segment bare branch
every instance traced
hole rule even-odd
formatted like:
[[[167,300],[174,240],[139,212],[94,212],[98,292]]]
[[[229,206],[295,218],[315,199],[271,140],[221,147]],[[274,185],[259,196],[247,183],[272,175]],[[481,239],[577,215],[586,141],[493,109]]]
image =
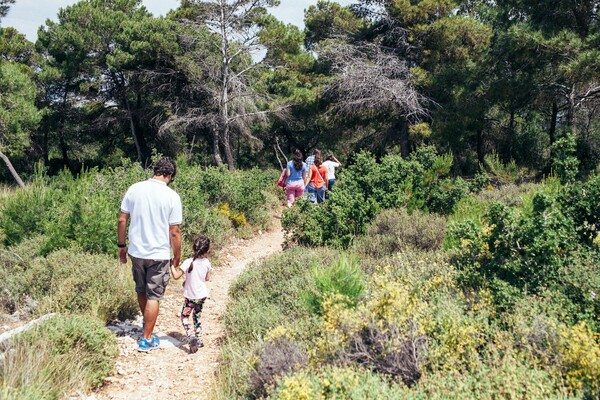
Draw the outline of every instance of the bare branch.
[[[428,101],[423,95],[419,94],[410,81],[410,73],[406,64],[395,55],[383,51],[378,45],[369,43],[358,45],[352,45],[344,43],[329,43],[320,53],[322,57],[331,63],[333,72],[337,74],[325,90],[324,95],[333,101],[332,112],[337,115],[344,116],[400,115],[409,120],[416,120],[428,114],[425,105]]]

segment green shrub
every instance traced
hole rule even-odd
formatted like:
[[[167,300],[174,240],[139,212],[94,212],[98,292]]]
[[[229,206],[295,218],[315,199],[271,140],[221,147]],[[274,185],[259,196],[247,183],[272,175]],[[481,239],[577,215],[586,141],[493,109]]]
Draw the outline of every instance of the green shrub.
[[[393,254],[399,251],[415,249],[428,251],[440,249],[445,234],[446,224],[446,218],[439,215],[425,213],[415,209],[410,215],[404,208],[394,210],[385,210],[378,215],[368,228],[367,234],[356,241],[354,247],[357,251],[375,257],[380,257]]]
[[[527,171],[519,167],[513,159],[508,163],[503,163],[497,153],[492,153],[484,156],[484,164],[486,167],[487,171],[490,175],[490,179],[497,182],[502,185],[510,184],[514,184],[522,180],[527,175]]]
[[[43,228],[44,222],[51,212],[51,206],[54,194],[52,189],[45,186],[43,180],[37,180],[31,185],[24,189],[18,190],[4,198],[0,207],[0,236],[3,240],[4,244],[9,246],[16,244],[30,236],[43,232]]]
[[[498,399],[534,399],[538,400],[549,399],[572,399],[564,388],[561,379],[550,371],[536,367],[511,348],[505,349],[492,347],[480,361],[467,374],[454,370],[446,371],[442,370],[429,374],[425,374],[416,387],[406,394],[405,399],[434,400],[457,399],[487,400]]]
[[[16,264],[7,263],[0,265],[0,275],[7,278],[7,288],[10,292],[7,298],[12,300],[6,307],[14,310],[23,304],[26,298],[31,298],[38,303],[37,309],[32,311],[36,314],[49,312],[86,313],[107,322],[114,319],[124,319],[133,317],[139,311],[133,288],[133,282],[129,271],[115,260],[105,256],[86,253],[76,248],[55,251],[46,257],[19,260]]]
[[[338,294],[343,296],[348,306],[355,306],[365,290],[365,277],[358,265],[357,259],[349,256],[342,255],[329,266],[324,268],[316,266],[312,268],[312,273],[316,286],[315,290],[311,291],[305,290],[301,292],[303,300],[311,312],[315,314],[322,314],[322,302],[327,296]]]
[[[348,247],[356,236],[366,233],[367,227],[382,209],[406,208],[410,211],[417,209],[428,210],[444,214],[450,213],[454,206],[468,192],[468,185],[460,179],[450,179],[446,177],[452,165],[452,155],[438,156],[434,148],[426,146],[418,149],[407,160],[397,155],[384,156],[379,163],[368,153],[362,152],[357,155],[354,164],[344,169],[329,200],[317,207],[300,202],[290,209],[284,211],[282,223],[285,230],[287,245],[297,243],[312,246],[328,245]]]
[[[552,158],[551,163],[553,171],[562,183],[574,182],[579,169],[579,161],[576,156],[577,150],[577,145],[575,135],[568,133],[558,139],[552,144],[551,149]]]
[[[66,397],[76,390],[86,391],[101,384],[107,376],[111,374],[114,368],[114,358],[118,353],[115,336],[105,328],[103,322],[86,316],[68,316],[58,315],[48,319],[31,329],[17,336],[9,345],[2,368],[2,390],[7,394],[7,398],[61,399]]]

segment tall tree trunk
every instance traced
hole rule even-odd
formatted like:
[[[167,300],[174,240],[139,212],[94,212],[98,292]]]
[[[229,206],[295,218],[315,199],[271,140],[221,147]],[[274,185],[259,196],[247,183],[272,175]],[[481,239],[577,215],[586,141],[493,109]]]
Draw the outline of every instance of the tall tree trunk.
[[[509,127],[508,131],[509,137],[509,160],[513,160],[514,137],[515,129],[515,110],[511,108],[510,113]]]
[[[24,189],[25,185],[10,161],[6,155],[0,151],[0,157],[4,162],[15,180],[20,187]]]
[[[576,91],[574,87],[572,87],[567,97],[568,104],[567,111],[567,124],[570,130],[574,135],[575,131],[575,99]]]
[[[70,169],[69,167],[68,148],[65,141],[63,132],[59,133],[59,146],[61,150],[61,153],[63,161],[63,165]]]
[[[124,100],[126,107],[130,124],[130,127],[137,153],[137,161],[142,163],[143,156],[137,131],[134,121],[129,100],[126,94],[124,96]]]
[[[228,124],[224,125],[223,140],[223,144],[228,166],[229,171],[234,171],[236,168],[235,163],[235,159],[233,151],[231,146],[230,135],[230,129]]]
[[[408,121],[404,118],[400,118],[395,127],[399,130],[399,136],[401,155],[403,158],[407,158],[410,153],[410,141],[408,129]]]
[[[212,129],[213,133],[213,155],[215,162],[218,167],[223,166],[223,163],[219,147],[219,130],[216,126]]]
[[[222,70],[221,91],[221,110],[222,138],[222,142],[229,170],[235,170],[235,160],[230,141],[229,108],[229,51],[229,44],[227,34],[227,24],[225,12],[228,6],[227,2],[221,0],[220,5],[221,17],[220,15],[221,41],[221,52],[223,64]]]
[[[551,145],[555,142],[558,113],[558,105],[555,101],[552,104],[552,111],[549,132],[550,145]]]
[[[484,149],[483,132],[483,128],[478,128],[477,130],[476,137],[477,155],[479,164],[482,166],[485,166],[485,153]]]

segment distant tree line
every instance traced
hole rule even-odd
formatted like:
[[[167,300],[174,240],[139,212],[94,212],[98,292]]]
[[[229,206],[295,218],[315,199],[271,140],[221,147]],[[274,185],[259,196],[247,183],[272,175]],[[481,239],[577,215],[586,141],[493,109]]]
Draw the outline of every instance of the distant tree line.
[[[125,157],[147,164],[154,151],[173,156],[184,154],[199,163],[239,167],[277,165],[273,145],[277,142],[286,152],[298,147],[306,153],[316,146],[348,156],[363,148],[379,157],[392,152],[407,157],[419,144],[431,144],[455,157],[455,173],[469,175],[485,167],[487,154],[542,174],[550,171],[553,142],[567,134],[575,137],[581,170],[594,171],[600,160],[600,0],[531,1],[519,0],[428,0],[418,1],[360,0],[347,7],[323,0],[305,10],[305,30],[281,22],[268,12],[277,0],[181,0],[181,6],[164,17],[155,17],[137,0],[83,0],[59,11],[56,21],[48,20],[39,29],[36,44],[11,27],[0,27],[0,178],[5,181],[21,180],[39,160],[52,172],[67,166],[75,171],[83,165],[115,166]],[[13,0],[0,0],[0,18],[5,16]]]

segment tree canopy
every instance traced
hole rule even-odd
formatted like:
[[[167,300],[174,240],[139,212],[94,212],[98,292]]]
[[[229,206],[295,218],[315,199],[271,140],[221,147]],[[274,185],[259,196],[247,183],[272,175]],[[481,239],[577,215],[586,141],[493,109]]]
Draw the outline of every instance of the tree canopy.
[[[165,17],[155,17],[137,0],[82,0],[59,11],[56,21],[48,20],[39,30],[37,43],[31,43],[13,27],[0,28],[0,55],[2,75],[2,150],[27,177],[32,161],[41,160],[53,171],[66,166],[76,169],[82,164],[112,166],[125,157],[146,164],[154,152],[175,156],[184,154],[200,163],[244,167],[277,165],[274,143],[290,154],[296,147],[308,154],[315,146],[349,158],[359,150],[369,150],[377,156],[398,152],[406,157],[423,143],[453,154],[456,174],[471,175],[485,167],[489,155],[541,174],[553,169],[553,143],[572,133],[582,174],[595,170],[600,160],[600,32],[599,19],[600,1],[529,2],[520,0],[421,0],[409,1],[359,0],[351,7],[323,0],[305,9],[305,30],[279,21],[270,12],[278,1],[187,0]],[[5,15],[13,0],[0,1],[0,18]],[[0,177],[11,179],[3,169]]]

